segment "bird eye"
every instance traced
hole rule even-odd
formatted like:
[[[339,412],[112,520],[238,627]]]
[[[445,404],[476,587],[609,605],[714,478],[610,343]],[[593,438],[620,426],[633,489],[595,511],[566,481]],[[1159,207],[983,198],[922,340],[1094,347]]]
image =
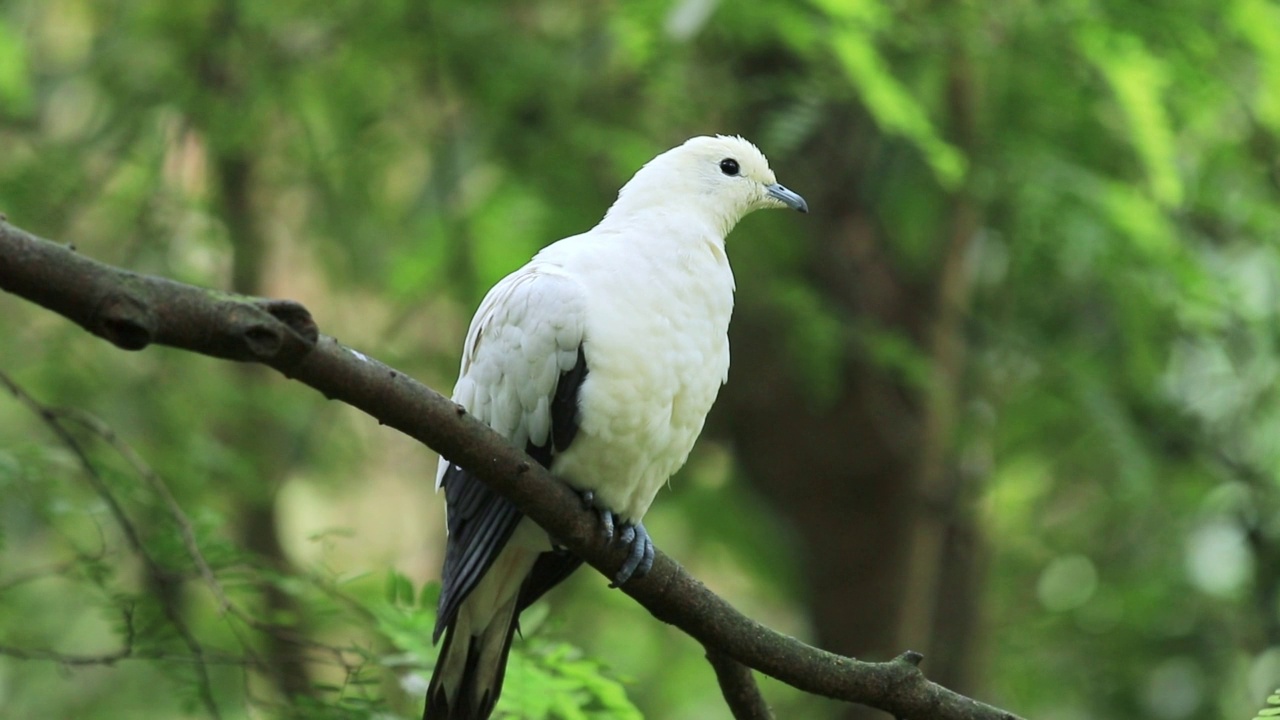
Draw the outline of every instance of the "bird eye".
[[[739,164],[735,159],[727,158],[720,161],[719,166],[722,171],[725,175],[732,176],[738,175],[740,170]]]

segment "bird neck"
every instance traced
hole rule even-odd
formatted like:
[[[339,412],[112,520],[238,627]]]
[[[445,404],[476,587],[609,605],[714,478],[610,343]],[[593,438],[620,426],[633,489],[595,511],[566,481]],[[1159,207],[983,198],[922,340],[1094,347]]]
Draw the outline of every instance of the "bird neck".
[[[724,239],[736,225],[741,216],[735,207],[718,212],[693,197],[683,201],[669,197],[646,199],[642,193],[632,193],[621,196],[608,211],[597,227],[605,230],[642,228],[649,232],[666,234],[677,237],[693,235],[715,237],[722,245]]]

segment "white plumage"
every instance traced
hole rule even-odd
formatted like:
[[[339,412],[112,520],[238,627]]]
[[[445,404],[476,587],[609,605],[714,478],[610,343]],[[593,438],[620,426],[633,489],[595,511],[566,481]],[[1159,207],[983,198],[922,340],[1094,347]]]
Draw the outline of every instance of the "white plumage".
[[[786,207],[808,211],[802,198],[779,185],[761,152],[741,137],[696,137],[648,162],[623,188],[604,219],[591,231],[555,242],[496,285],[482,301],[469,329],[453,398],[468,411],[538,459],[557,476],[588,497],[610,526],[616,517],[621,541],[631,545],[632,559],[615,580],[620,583],[647,571],[653,547],[640,521],[661,485],[685,463],[729,368],[728,331],[735,283],[724,248],[724,238],[741,218],[757,208]],[[428,694],[425,720],[486,719],[496,702],[518,612],[580,565],[578,558],[553,548],[545,532],[457,465],[442,459],[436,484],[447,492],[449,535],[436,637],[448,630]]]

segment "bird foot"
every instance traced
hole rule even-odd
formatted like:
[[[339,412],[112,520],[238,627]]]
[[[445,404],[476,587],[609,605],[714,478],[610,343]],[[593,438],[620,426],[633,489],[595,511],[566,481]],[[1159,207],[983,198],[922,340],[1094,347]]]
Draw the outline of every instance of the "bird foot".
[[[599,518],[602,530],[601,534],[606,542],[620,544],[629,549],[627,559],[614,577],[610,587],[616,588],[633,578],[642,578],[651,570],[655,555],[655,547],[647,531],[641,523],[617,523],[615,514],[610,509],[596,506],[594,491],[585,490],[578,493],[582,499],[584,509],[593,510]]]
[[[627,559],[614,578],[611,588],[616,588],[633,578],[639,579],[648,574],[652,567],[655,555],[655,547],[650,536],[642,523],[628,523],[621,525],[621,530],[618,534],[618,542],[630,549]]]

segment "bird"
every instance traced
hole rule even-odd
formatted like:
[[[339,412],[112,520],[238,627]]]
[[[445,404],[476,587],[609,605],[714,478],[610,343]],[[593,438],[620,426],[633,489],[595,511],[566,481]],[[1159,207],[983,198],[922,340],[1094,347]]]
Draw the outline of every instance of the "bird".
[[[646,162],[622,188],[601,221],[589,231],[553,242],[491,288],[478,307],[466,335],[453,401],[518,447],[575,490],[598,515],[605,540],[627,547],[628,556],[612,581],[616,587],[651,570],[655,550],[642,519],[659,489],[686,461],[729,370],[728,332],[736,285],[725,250],[725,238],[741,219],[758,208],[809,210],[805,199],[778,183],[762,151],[741,136],[696,136]],[[580,567],[582,560],[553,542],[546,532],[463,467],[441,457],[435,487],[445,493],[447,538],[433,644],[444,639],[427,691],[423,720],[486,720],[496,706],[520,612]]]

